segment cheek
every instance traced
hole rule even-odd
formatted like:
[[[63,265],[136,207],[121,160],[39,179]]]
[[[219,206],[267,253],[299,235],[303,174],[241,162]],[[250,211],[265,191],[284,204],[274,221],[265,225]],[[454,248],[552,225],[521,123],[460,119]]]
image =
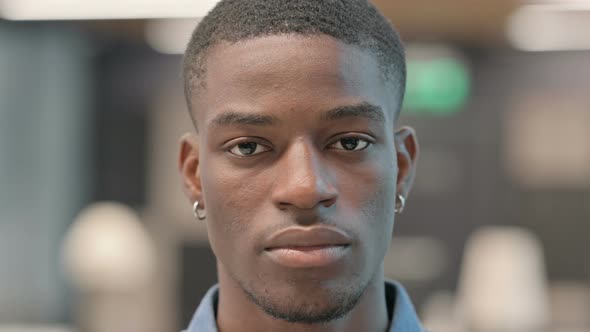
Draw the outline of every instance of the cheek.
[[[204,172],[202,178],[203,194],[207,210],[208,233],[213,250],[219,258],[233,256],[239,252],[246,252],[244,249],[251,241],[253,227],[249,227],[255,218],[255,214],[259,209],[258,205],[265,201],[262,196],[265,191],[261,182],[259,176],[250,176],[229,170],[223,171],[218,167],[211,172]]]
[[[360,209],[363,218],[367,223],[366,227],[376,236],[382,236],[391,237],[395,213],[395,189],[396,187],[394,175],[380,178],[370,186],[369,185],[362,191],[363,197],[359,198],[362,205]]]
[[[392,161],[381,160],[370,167],[366,167],[361,173],[355,174],[359,180],[354,186],[350,186],[346,191],[347,195],[347,206],[351,209],[347,212],[352,215],[356,214],[358,219],[359,234],[362,236],[362,245],[374,255],[380,257],[385,255],[392,237],[395,214],[395,203],[397,170]]]
[[[381,158],[377,158],[363,165],[357,169],[341,174],[342,180],[340,181],[342,192],[345,196],[346,203],[352,210],[360,211],[368,224],[380,225],[392,219],[394,214],[397,176],[397,167],[395,164],[395,155],[383,153]]]

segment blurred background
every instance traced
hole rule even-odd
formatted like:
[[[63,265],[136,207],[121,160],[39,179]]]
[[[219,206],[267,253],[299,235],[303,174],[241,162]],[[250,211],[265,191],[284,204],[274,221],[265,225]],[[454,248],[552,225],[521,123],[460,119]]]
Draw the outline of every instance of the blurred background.
[[[183,195],[175,164],[180,134],[192,130],[182,95],[180,56],[193,28],[217,1],[211,0],[105,0],[80,3],[73,0],[0,0],[0,332],[64,331],[178,331],[185,327],[204,293],[215,281],[215,259],[208,245],[205,227],[192,216],[191,207]],[[408,94],[400,122],[417,128],[422,150],[416,182],[404,214],[397,218],[394,241],[385,263],[387,276],[401,281],[409,291],[426,326],[433,332],[487,331],[540,332],[590,332],[590,222],[590,1],[460,0],[374,0],[375,4],[392,20],[406,41],[409,66]]]

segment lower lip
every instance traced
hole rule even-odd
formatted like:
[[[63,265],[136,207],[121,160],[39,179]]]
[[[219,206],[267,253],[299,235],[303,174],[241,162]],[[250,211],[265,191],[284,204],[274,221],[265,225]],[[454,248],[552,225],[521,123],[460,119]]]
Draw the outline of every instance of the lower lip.
[[[270,249],[265,251],[274,262],[285,267],[296,268],[301,268],[320,267],[333,264],[345,256],[349,249],[349,246],[314,246],[312,247],[295,247]]]

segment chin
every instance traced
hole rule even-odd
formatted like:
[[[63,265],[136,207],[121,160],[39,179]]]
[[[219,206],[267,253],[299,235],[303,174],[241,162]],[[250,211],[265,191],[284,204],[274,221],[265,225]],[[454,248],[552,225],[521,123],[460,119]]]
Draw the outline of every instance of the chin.
[[[346,316],[359,302],[367,286],[356,282],[342,282],[334,283],[322,281],[314,281],[290,280],[275,288],[270,288],[265,285],[261,291],[243,288],[250,300],[268,314],[274,318],[294,323],[307,324],[317,324],[326,323]]]

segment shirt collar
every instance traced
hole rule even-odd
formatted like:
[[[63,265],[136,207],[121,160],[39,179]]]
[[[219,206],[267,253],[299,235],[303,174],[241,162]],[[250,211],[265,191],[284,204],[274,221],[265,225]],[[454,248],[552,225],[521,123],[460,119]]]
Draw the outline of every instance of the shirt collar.
[[[394,302],[393,313],[393,318],[388,332],[424,332],[422,328],[414,308],[408,295],[404,288],[397,282],[386,280],[385,285],[387,299],[396,299],[393,301],[386,301],[389,303]],[[216,284],[205,295],[196,311],[188,328],[185,332],[218,332],[216,324],[216,308],[219,288]]]

